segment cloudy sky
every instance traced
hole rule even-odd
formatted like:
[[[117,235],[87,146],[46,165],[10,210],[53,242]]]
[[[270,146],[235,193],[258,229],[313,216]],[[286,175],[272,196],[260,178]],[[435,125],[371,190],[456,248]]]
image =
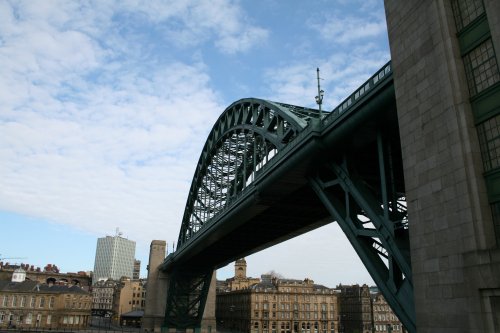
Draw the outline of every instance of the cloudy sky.
[[[48,263],[56,264],[64,272],[93,270],[97,237],[115,234],[117,228],[128,238],[137,242],[136,257],[142,261],[144,277],[150,242],[154,239],[167,240],[170,250],[178,235],[188,191],[197,161],[206,138],[215,121],[227,106],[240,98],[255,97],[315,108],[316,68],[320,67],[325,110],[332,109],[390,59],[382,0],[288,1],[188,0],[147,1],[135,0],[100,0],[64,1],[42,0],[0,1],[0,235],[0,257],[9,262],[28,263],[43,267]],[[255,277],[272,270],[290,278],[309,278],[329,286],[345,283],[372,283],[371,279],[338,227],[334,223],[247,258],[248,274]],[[217,273],[221,280],[231,276],[233,269],[231,264]]]

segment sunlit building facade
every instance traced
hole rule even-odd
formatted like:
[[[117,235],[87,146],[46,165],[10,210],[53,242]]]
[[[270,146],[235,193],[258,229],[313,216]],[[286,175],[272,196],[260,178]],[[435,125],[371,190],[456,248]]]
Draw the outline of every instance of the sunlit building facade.
[[[13,281],[0,281],[0,329],[15,328],[20,330],[43,329],[70,329],[70,330],[87,328],[90,323],[91,309],[91,296],[88,292],[77,286],[73,286],[53,284],[41,284],[37,281],[21,281],[17,282],[14,278]]]
[[[225,289],[220,283],[216,299],[216,310],[217,326],[220,331],[262,333],[330,333],[339,332],[339,299],[337,291],[315,283],[310,279],[299,280],[278,278],[268,274],[261,276],[260,282],[245,286],[238,283],[238,279],[245,281],[249,280],[244,273],[242,262],[238,261],[235,266],[235,275]]]

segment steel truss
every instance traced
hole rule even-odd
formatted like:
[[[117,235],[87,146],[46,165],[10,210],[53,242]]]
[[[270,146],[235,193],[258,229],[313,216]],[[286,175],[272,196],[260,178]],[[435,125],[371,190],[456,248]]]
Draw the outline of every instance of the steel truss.
[[[169,276],[169,285],[165,315],[163,326],[168,330],[168,328],[175,328],[178,330],[189,328],[200,328],[210,285],[213,273],[213,269],[198,270],[184,267],[179,267],[171,272]]]
[[[259,170],[271,159],[289,142],[308,125],[310,119],[319,117],[317,110],[300,107],[287,104],[255,99],[244,99],[234,103],[225,110],[212,129],[205,144],[194,175],[187,202],[178,241],[178,248],[182,246],[216,215],[234,200],[240,192],[252,183]]]
[[[415,332],[415,316],[408,231],[408,224],[404,191],[396,181],[393,167],[396,162],[391,153],[391,146],[383,142],[382,135],[378,132],[376,146],[371,148],[376,150],[375,158],[367,169],[367,160],[360,160],[358,155],[366,152],[345,153],[341,159],[326,161],[309,180],[312,187],[333,218],[340,226],[386,299],[409,332]],[[378,167],[378,175],[372,171]]]

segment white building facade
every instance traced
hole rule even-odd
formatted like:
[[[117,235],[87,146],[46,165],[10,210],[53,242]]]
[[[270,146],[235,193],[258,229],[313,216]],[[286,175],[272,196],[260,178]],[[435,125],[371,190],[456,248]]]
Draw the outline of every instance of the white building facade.
[[[135,254],[135,249],[136,243],[120,236],[108,236],[98,239],[97,244],[93,277],[93,285],[100,280],[105,280],[109,279],[118,280],[122,277],[132,278],[134,266]]]

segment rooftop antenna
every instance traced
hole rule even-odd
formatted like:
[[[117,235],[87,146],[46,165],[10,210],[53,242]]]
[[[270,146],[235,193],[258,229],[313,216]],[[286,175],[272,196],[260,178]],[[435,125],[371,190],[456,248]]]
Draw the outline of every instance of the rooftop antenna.
[[[319,73],[320,71],[318,67],[317,70],[317,86],[318,94],[319,95],[315,96],[316,102],[318,104],[319,108],[319,118],[321,121],[322,117],[322,104],[324,93],[324,92],[320,87],[320,77]]]
[[[116,229],[116,234],[114,235],[120,237],[124,234],[121,232],[120,233],[118,226]]]

